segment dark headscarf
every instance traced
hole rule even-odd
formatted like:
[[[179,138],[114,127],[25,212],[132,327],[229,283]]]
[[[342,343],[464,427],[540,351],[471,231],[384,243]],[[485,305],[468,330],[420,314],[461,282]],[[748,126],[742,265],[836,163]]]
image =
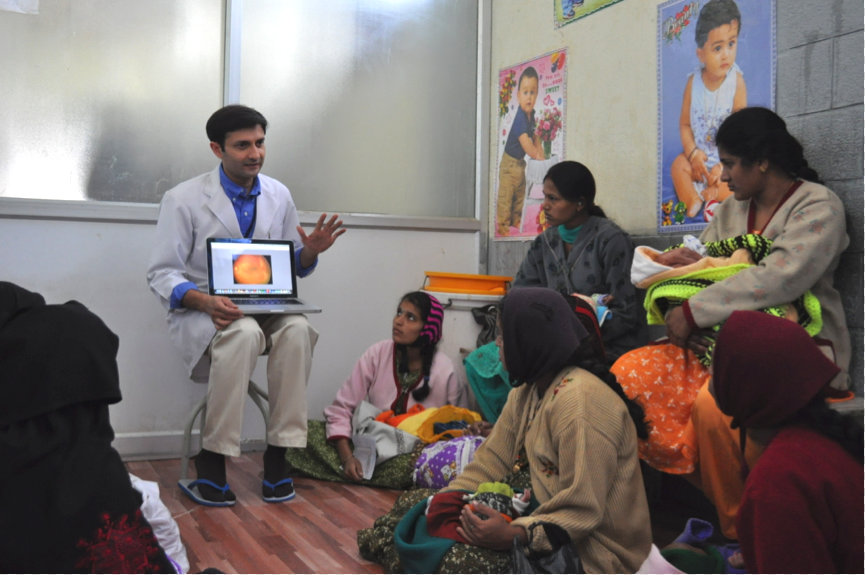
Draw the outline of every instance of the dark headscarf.
[[[33,308],[45,305],[45,299],[39,294],[28,291],[12,283],[0,281],[0,330],[8,322],[12,320],[16,314],[21,313]]]
[[[812,338],[796,322],[755,311],[735,311],[724,324],[718,335],[714,360],[713,391],[717,403],[722,412],[733,417],[733,427],[760,428],[776,427],[792,417],[827,387],[841,369],[822,353]]]
[[[605,364],[607,363],[607,359],[600,326],[598,321],[596,309],[588,302],[586,297],[578,294],[574,294],[564,296],[574,312],[577,318],[587,332],[587,336],[581,340],[579,353],[580,357],[591,357]]]
[[[3,399],[0,403],[0,425],[9,424],[82,402],[94,401],[117,403],[121,399],[116,358],[118,338],[99,318],[78,302],[72,301],[58,305],[46,305],[42,296],[8,282],[0,282],[0,389]]]
[[[98,317],[74,300],[60,305],[46,305],[42,296],[7,282],[0,282],[0,421],[0,549],[0,572],[62,573],[81,572],[108,573],[175,572],[140,510],[141,496],[132,486],[126,466],[111,445],[114,435],[110,422],[108,405],[121,400],[116,356],[119,340]]]
[[[532,287],[513,290],[503,298],[501,318],[506,368],[510,374],[513,385],[520,385],[547,374],[558,372],[572,360],[581,342],[588,333],[579,321],[564,297],[556,291],[546,288]]]

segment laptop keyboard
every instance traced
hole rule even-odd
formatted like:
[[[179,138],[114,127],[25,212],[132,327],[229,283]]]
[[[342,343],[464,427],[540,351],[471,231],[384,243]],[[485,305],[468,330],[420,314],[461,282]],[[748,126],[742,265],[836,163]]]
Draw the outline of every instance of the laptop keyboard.
[[[248,298],[232,298],[233,302],[238,305],[278,305],[295,303],[296,300],[288,299],[270,299]]]

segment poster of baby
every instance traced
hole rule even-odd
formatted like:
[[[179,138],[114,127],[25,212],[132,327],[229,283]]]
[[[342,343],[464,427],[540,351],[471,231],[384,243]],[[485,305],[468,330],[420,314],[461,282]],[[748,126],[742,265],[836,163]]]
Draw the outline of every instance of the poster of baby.
[[[658,229],[660,233],[677,233],[702,230],[712,218],[715,209],[732,194],[721,177],[722,170],[714,137],[723,120],[732,112],[747,106],[774,108],[775,64],[774,0],[674,0],[658,5],[659,96]]]
[[[492,214],[495,239],[514,239],[537,236],[545,227],[541,204],[543,197],[543,178],[550,166],[564,158],[565,148],[564,124],[566,96],[566,50],[559,50],[501,70],[498,77],[498,158]]]

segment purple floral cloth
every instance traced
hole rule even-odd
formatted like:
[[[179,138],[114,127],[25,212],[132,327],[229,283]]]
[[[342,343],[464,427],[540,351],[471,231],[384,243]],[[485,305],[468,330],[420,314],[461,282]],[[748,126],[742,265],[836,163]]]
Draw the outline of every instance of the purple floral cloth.
[[[419,487],[440,489],[447,486],[463,469],[472,459],[477,448],[485,439],[480,436],[465,435],[450,440],[440,441],[430,444],[423,449],[416,462],[413,477],[415,485]]]

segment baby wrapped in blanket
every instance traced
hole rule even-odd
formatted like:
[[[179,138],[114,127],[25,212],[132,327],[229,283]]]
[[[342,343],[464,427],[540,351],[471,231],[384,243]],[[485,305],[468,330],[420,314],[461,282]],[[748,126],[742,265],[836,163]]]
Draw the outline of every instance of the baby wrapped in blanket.
[[[636,247],[631,272],[631,280],[634,285],[647,291],[644,303],[649,325],[663,325],[666,312],[689,298],[702,289],[727,278],[748,267],[756,265],[770,252],[772,241],[758,234],[746,234],[721,241],[702,244],[692,236],[685,236],[683,245],[674,247],[687,247],[703,255],[701,259],[689,265],[673,267],[658,263],[657,258],[663,253],[646,246]],[[823,328],[819,301],[809,290],[795,300],[786,304],[766,307],[760,311],[799,323],[813,337]],[[707,366],[711,365],[711,356],[714,345],[714,337],[711,342],[706,353],[700,356],[701,362]],[[716,334],[722,324],[718,324],[711,328]]]
[[[611,368],[628,396],[640,403],[651,425],[648,440],[638,440],[640,457],[656,469],[673,474],[686,474],[694,471],[697,459],[696,439],[691,420],[691,411],[699,389],[709,380],[715,336],[722,325],[718,324],[702,333],[707,344],[705,352],[699,355],[662,340],[624,354]],[[636,247],[630,279],[637,287],[647,290],[644,302],[649,325],[665,325],[665,313],[704,289],[760,262],[769,253],[773,241],[758,234],[746,234],[721,241],[702,244],[695,238],[686,235],[683,245],[670,248],[687,247],[704,256],[694,263],[676,267],[660,264],[657,260],[661,252],[645,246]],[[793,302],[764,308],[760,311],[798,322],[812,337],[823,329],[820,302],[809,290]]]

